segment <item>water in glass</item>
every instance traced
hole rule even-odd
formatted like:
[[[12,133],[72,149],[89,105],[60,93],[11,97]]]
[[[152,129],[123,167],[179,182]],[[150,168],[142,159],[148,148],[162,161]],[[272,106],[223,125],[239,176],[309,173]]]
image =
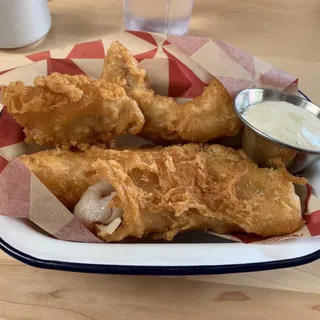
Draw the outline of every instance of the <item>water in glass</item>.
[[[194,0],[123,0],[125,20],[125,29],[128,30],[143,31],[163,33],[167,34],[184,35],[187,33],[189,27],[189,23],[193,8]]]

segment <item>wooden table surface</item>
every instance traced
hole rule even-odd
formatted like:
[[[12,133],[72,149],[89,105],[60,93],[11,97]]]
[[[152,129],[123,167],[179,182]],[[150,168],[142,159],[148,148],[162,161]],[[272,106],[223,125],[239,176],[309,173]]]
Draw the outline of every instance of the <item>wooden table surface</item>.
[[[303,266],[289,269],[242,274],[188,277],[150,277],[116,276],[81,274],[36,269],[25,265],[0,252],[0,320],[32,320],[61,319],[65,320],[136,319],[229,319],[302,319],[320,319],[320,261]],[[197,0],[191,22],[190,34],[223,39],[299,77],[301,89],[316,103],[320,103],[320,54],[320,0],[241,0]],[[15,56],[99,38],[108,33],[122,29],[122,6],[120,0],[51,0],[49,3],[53,19],[52,29],[46,38],[36,45],[18,50],[0,50],[0,61],[14,64]]]

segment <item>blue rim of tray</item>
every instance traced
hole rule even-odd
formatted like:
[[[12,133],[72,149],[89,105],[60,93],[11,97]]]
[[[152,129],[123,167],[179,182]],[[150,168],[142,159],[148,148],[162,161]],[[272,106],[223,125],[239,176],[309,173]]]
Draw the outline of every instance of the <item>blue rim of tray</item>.
[[[310,254],[296,258],[266,262],[242,264],[221,265],[209,266],[211,265],[185,266],[143,266],[121,265],[106,265],[96,264],[76,263],[60,261],[40,259],[27,254],[13,247],[1,238],[0,239],[0,248],[10,256],[28,265],[39,268],[56,270],[77,272],[103,274],[145,275],[199,275],[220,274],[237,273],[269,270],[294,267],[306,264],[320,259],[320,249]],[[299,91],[299,92],[306,100],[311,101],[306,95]]]
[[[0,247],[5,252],[14,258],[22,262],[31,266],[46,269],[87,273],[106,274],[140,275],[198,275],[221,274],[238,273],[269,270],[293,267],[313,262],[320,259],[320,250],[319,250],[307,255],[291,259],[257,263],[239,264],[207,266],[202,265],[196,266],[143,266],[121,265],[104,265],[96,264],[76,263],[51,260],[45,260],[39,259],[24,253],[14,248],[0,238]]]

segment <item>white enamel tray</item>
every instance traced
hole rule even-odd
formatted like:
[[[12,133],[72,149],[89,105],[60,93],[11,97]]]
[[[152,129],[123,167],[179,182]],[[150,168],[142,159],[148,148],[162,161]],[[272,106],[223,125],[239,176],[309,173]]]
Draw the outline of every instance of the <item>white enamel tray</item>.
[[[300,239],[293,239],[271,244],[253,244],[233,243],[227,240],[210,236],[200,232],[189,233],[178,236],[172,243],[93,244],[69,242],[58,240],[48,235],[27,220],[0,216],[0,248],[13,257],[27,264],[37,267],[62,270],[94,273],[129,274],[179,275],[192,274],[216,274],[255,271],[291,267],[308,263],[320,259],[320,237]],[[320,197],[320,161],[308,169],[306,174],[314,188],[315,195]]]
[[[43,233],[36,227],[26,220],[0,216],[0,246],[6,253],[23,262],[37,267],[62,270],[98,273],[129,274],[183,275],[188,274],[206,274],[244,272],[290,267],[308,263],[320,258],[320,241],[319,237],[304,239],[294,239],[273,244],[256,244],[228,243],[218,238],[214,244],[211,235],[207,240],[203,233],[184,235],[185,239],[177,238],[175,243],[149,243],[127,244],[92,244],[68,242],[55,239]],[[187,243],[192,239],[197,239],[198,243]],[[177,243],[177,241],[187,241],[183,243]]]
[[[129,274],[181,275],[188,274],[205,274],[243,272],[290,267],[307,263],[320,258],[320,237],[293,239],[271,244],[249,244],[235,243],[200,232],[180,235],[171,243],[150,243],[92,244],[68,242],[55,239],[44,233],[37,227],[27,220],[0,216],[0,247],[11,256],[28,264],[38,267],[63,270],[98,273]],[[29,84],[33,78],[43,72],[41,68],[47,62],[40,62],[33,67],[33,73],[18,70],[13,75]],[[320,197],[320,162],[309,169],[307,175],[315,189],[316,196]],[[78,58],[77,63],[85,69],[95,68],[98,72],[90,75],[95,78],[99,76],[103,60],[99,59],[85,61]],[[149,54],[153,52],[154,46],[140,39],[139,45]],[[28,57],[31,59],[47,58],[48,51]],[[70,54],[74,59],[80,48],[75,46]],[[10,73],[2,75],[4,81],[12,80]],[[51,55],[57,54],[60,58],[62,48],[58,53],[52,50]],[[95,54],[99,51],[95,47],[90,52]],[[266,68],[266,63],[259,62],[261,67]],[[122,35],[124,40],[133,35]],[[118,39],[119,35],[115,35],[113,40]],[[72,50],[65,47],[64,51]],[[102,45],[98,40],[96,45]],[[105,52],[101,52],[102,58]]]

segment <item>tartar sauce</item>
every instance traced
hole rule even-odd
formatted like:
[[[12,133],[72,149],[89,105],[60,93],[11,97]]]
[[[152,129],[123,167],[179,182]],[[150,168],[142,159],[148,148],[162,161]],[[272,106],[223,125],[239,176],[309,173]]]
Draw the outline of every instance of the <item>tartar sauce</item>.
[[[290,145],[293,146],[314,151],[320,151],[320,120],[312,113],[306,110],[284,101],[264,101],[248,108],[242,115],[250,124],[262,132],[273,138]]]

